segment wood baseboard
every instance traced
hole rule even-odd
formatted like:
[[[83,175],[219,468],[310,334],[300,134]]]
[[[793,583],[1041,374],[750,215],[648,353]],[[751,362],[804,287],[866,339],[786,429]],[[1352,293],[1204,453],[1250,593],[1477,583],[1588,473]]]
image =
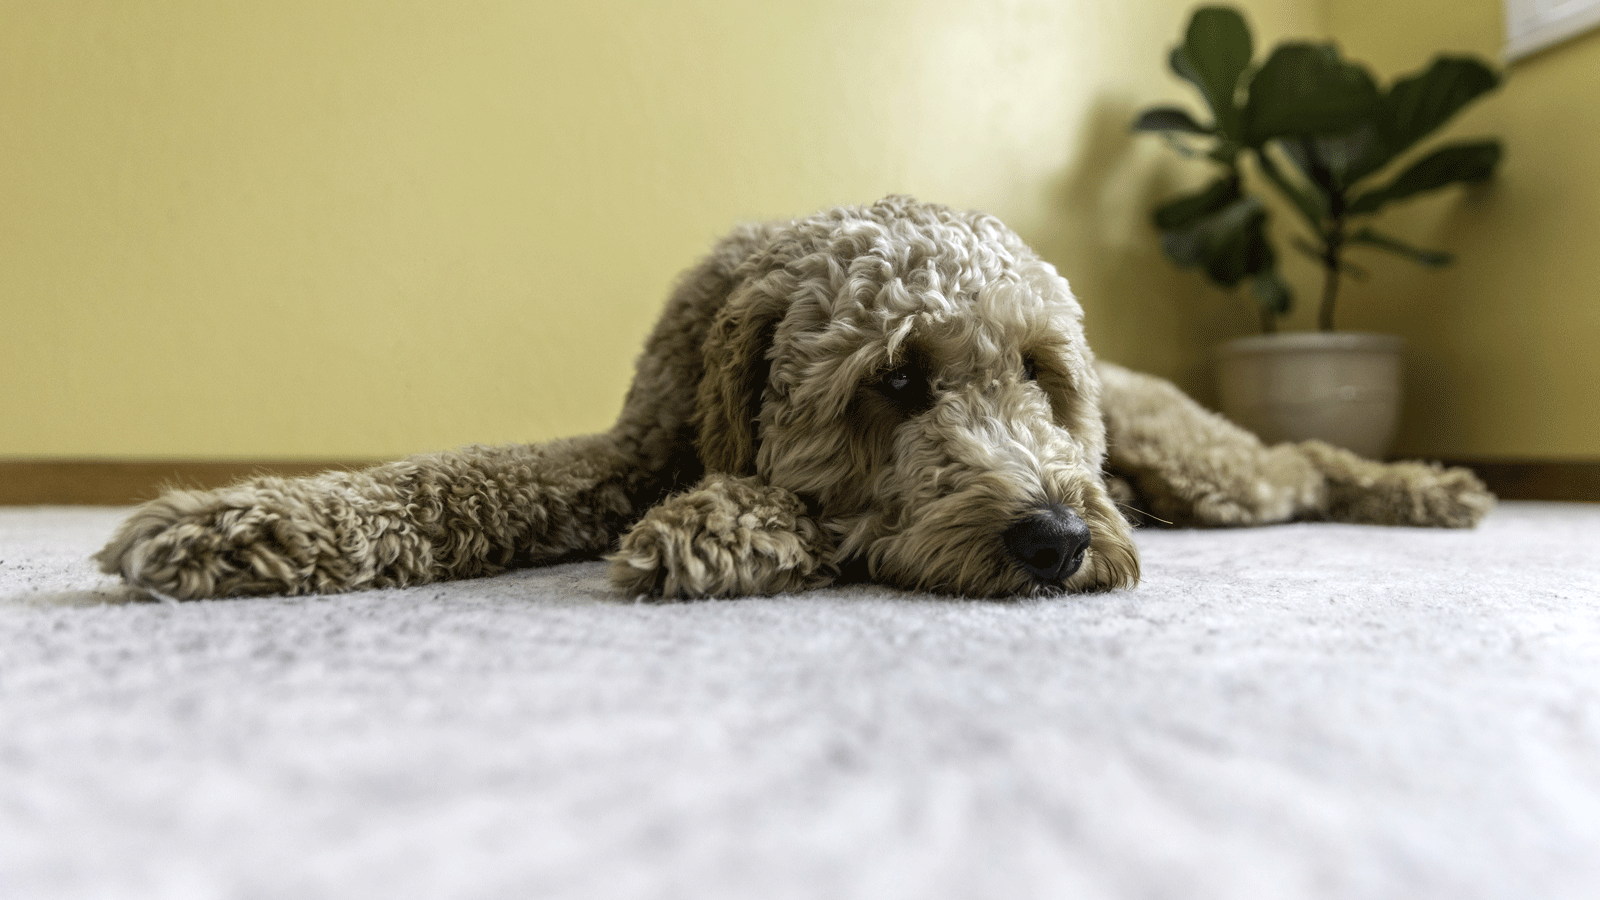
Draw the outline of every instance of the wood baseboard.
[[[1448,460],[1449,465],[1459,465],[1472,469],[1500,499],[1600,502],[1600,461],[1479,459]]]
[[[0,505],[127,505],[151,499],[170,486],[202,489],[222,486],[244,477],[260,474],[296,476],[334,469],[360,468],[371,461],[129,461],[107,460],[0,460]],[[1449,461],[1472,468],[1501,499],[1550,500],[1600,502],[1600,461],[1571,461],[1467,459]]]
[[[261,474],[299,476],[339,468],[357,468],[371,463],[352,461],[177,461],[63,460],[0,460],[0,505],[127,505],[151,499],[168,487],[203,489],[223,486],[244,477]]]

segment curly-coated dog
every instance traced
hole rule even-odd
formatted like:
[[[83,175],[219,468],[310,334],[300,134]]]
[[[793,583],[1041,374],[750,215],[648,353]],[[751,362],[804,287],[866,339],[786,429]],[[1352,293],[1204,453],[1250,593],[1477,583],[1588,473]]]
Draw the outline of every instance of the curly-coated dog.
[[[1160,380],[1095,361],[1084,339],[1081,310],[1064,279],[996,218],[892,197],[870,206],[834,209],[800,220],[739,228],[683,279],[645,347],[618,423],[607,433],[531,446],[477,447],[300,479],[259,477],[213,491],[171,491],[138,509],[96,557],[103,570],[151,592],[174,598],[338,592],[492,574],[514,566],[610,553],[612,582],[628,592],[668,597],[733,596],[803,590],[848,577],[950,594],[986,597],[1111,589],[1136,583],[1140,566],[1124,508],[1167,523],[1233,526],[1310,519],[1395,525],[1471,526],[1494,501],[1470,472],[1417,463],[1380,464],[1316,442],[1268,447]]]

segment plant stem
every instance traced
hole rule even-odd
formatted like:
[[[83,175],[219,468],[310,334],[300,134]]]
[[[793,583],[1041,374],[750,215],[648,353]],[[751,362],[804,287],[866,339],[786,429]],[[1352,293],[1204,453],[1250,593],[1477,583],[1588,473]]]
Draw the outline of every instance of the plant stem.
[[[1322,260],[1324,268],[1324,283],[1318,318],[1319,331],[1328,332],[1335,330],[1334,321],[1335,302],[1339,291],[1342,271],[1342,249],[1345,237],[1341,198],[1336,192],[1332,198],[1333,202],[1328,229],[1324,237],[1324,251]]]
[[[1324,261],[1324,278],[1323,293],[1319,309],[1318,325],[1320,330],[1326,332],[1334,330],[1334,320],[1333,316],[1335,300],[1339,289],[1340,275],[1339,261],[1335,251],[1330,250]]]
[[[1277,315],[1270,309],[1264,305],[1257,303],[1258,313],[1259,311],[1261,329],[1263,334],[1271,334],[1277,332]]]

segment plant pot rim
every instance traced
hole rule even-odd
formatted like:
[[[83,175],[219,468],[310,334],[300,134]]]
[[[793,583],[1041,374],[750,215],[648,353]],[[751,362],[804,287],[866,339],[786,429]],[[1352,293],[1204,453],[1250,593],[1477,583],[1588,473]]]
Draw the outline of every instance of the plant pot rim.
[[[1245,336],[1226,341],[1218,346],[1220,352],[1232,354],[1291,352],[1308,350],[1329,351],[1350,350],[1399,352],[1405,344],[1404,339],[1396,335],[1361,332],[1344,332],[1298,331]]]

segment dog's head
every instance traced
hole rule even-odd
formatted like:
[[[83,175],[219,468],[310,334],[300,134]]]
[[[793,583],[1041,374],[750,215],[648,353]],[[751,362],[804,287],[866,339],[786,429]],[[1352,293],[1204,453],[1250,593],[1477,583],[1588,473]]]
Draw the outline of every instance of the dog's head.
[[[697,399],[700,450],[708,469],[755,475],[800,495],[838,542],[841,566],[860,565],[877,582],[957,594],[995,596],[1103,589],[1132,584],[1139,572],[1128,524],[1107,495],[1101,474],[1106,437],[1099,411],[1100,385],[1082,330],[1081,311],[1066,282],[996,218],[890,197],[870,207],[837,209],[769,231],[770,239],[744,263],[705,343],[705,373]]]

